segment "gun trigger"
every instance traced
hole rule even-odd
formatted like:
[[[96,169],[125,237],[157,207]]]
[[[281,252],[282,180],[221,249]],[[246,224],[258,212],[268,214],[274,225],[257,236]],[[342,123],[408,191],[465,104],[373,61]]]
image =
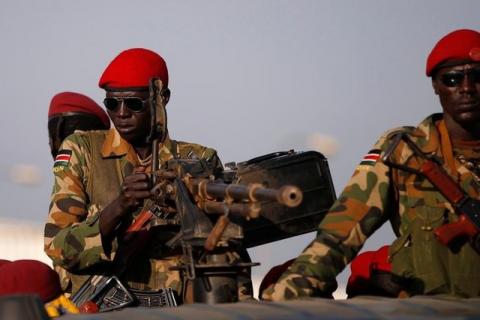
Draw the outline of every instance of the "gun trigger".
[[[156,218],[161,219],[162,219],[162,212],[159,206],[158,205],[154,205],[150,210]]]

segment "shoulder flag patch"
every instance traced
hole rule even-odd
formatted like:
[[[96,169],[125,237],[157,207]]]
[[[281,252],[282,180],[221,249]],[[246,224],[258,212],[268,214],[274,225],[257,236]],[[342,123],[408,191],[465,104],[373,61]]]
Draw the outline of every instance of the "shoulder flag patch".
[[[57,155],[54,162],[54,168],[57,167],[65,167],[68,165],[71,158],[72,152],[72,150],[60,150]]]
[[[381,149],[374,149],[372,150],[371,150],[365,155],[360,164],[361,165],[366,165],[373,166],[380,158]]]

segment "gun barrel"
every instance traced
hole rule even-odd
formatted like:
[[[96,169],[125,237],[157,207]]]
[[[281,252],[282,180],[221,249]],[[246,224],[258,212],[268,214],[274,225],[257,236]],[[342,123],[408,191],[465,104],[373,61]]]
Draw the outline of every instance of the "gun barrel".
[[[303,196],[302,192],[297,186],[287,185],[277,189],[266,188],[259,184],[251,184],[247,185],[235,184],[230,184],[220,183],[204,179],[192,179],[191,181],[193,188],[189,188],[196,194],[205,199],[222,199],[229,198],[235,201],[249,200],[253,202],[258,201],[273,201],[288,207],[296,207],[301,203]]]
[[[201,209],[208,213],[215,214],[225,214],[227,210],[231,214],[238,216],[247,217],[254,217],[258,216],[257,214],[260,210],[260,206],[255,206],[251,204],[247,203],[234,203],[227,205],[224,202],[210,201],[207,200],[202,202],[199,204]]]

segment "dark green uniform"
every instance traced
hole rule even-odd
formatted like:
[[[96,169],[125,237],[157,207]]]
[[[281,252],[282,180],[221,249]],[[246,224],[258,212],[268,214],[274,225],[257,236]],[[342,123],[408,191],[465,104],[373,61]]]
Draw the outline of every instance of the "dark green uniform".
[[[450,204],[424,177],[388,167],[380,160],[385,150],[392,142],[392,136],[399,132],[406,132],[425,154],[433,154],[444,160],[439,133],[436,125],[442,118],[442,114],[436,114],[427,118],[416,128],[408,127],[392,130],[383,135],[356,169],[350,181],[319,227],[316,239],[310,244],[276,283],[264,292],[263,297],[269,300],[280,300],[306,296],[330,296],[337,286],[335,278],[356,255],[362,247],[367,238],[385,222],[390,220],[394,230],[398,237],[391,246],[389,252],[394,275],[398,277],[406,292],[411,295],[422,294],[443,294],[464,297],[480,296],[480,255],[468,241],[456,252],[442,245],[434,238],[433,229],[449,221],[456,221],[458,217]],[[453,172],[447,168],[448,172],[472,198],[479,199],[480,186],[478,168],[475,164],[480,158],[480,144],[473,146],[466,143],[453,141],[453,153],[457,170]],[[391,156],[394,162],[418,169],[420,161],[402,141]]]

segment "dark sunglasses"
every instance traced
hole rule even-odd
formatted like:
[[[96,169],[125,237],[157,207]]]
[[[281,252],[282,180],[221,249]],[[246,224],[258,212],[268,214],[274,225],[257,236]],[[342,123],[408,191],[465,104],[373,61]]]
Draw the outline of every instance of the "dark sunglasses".
[[[106,108],[110,111],[116,111],[123,101],[124,104],[130,111],[135,112],[142,112],[145,110],[148,100],[149,99],[142,100],[141,98],[135,97],[127,97],[123,98],[111,97],[106,97],[103,102]]]
[[[464,82],[465,76],[469,76],[468,77],[472,82],[476,84],[480,83],[480,69],[470,69],[466,71],[453,71],[447,72],[441,75],[440,78],[441,82],[447,87],[454,87],[458,86]]]

